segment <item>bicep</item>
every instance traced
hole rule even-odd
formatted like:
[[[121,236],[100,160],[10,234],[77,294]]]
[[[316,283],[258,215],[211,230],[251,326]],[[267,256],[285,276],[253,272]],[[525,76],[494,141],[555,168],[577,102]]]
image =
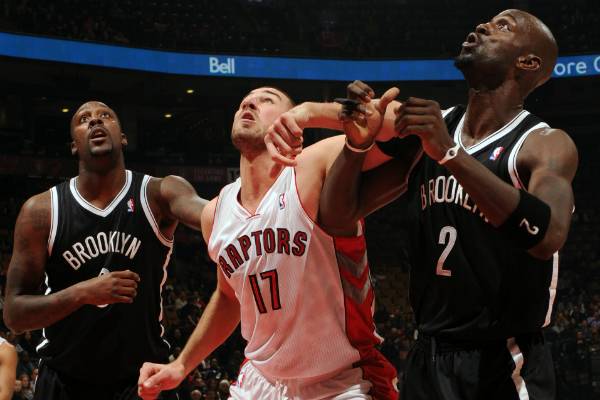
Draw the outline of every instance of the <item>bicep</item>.
[[[49,210],[30,200],[23,207],[17,219],[15,227],[13,253],[9,266],[7,280],[7,297],[16,294],[32,294],[37,293],[42,282],[48,253],[48,238],[50,221]]]
[[[551,218],[543,242],[531,250],[532,254],[538,254],[546,256],[561,248],[568,234],[574,203],[574,197],[572,187],[572,182],[577,168],[578,160],[577,150],[571,139],[563,131],[543,131],[534,135],[525,142],[523,158],[517,161],[520,167],[528,169],[530,173],[529,180],[527,187],[528,192],[543,201],[549,206]]]
[[[564,132],[558,131],[547,135],[542,133],[533,135],[525,143],[522,159],[518,161],[522,168],[529,169],[530,175],[527,190],[533,195],[546,202],[551,207],[553,218],[555,213],[559,215],[570,215],[573,207],[574,198],[571,184],[576,172],[578,161],[577,151],[573,142]]]
[[[177,176],[168,176],[162,179],[160,191],[161,196],[167,204],[169,213],[173,218],[195,229],[201,229],[201,214],[208,201],[199,197],[193,186],[186,180]]]

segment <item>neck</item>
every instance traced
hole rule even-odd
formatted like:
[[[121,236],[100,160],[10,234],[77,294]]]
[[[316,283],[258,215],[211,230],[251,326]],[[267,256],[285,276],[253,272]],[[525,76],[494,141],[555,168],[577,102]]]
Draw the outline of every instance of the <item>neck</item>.
[[[121,158],[118,164],[107,170],[98,170],[92,169],[85,165],[80,160],[79,169],[79,173],[76,180],[77,190],[87,201],[100,208],[104,208],[111,202],[124,186],[126,179],[126,173],[123,159]]]
[[[248,210],[254,213],[263,197],[270,188],[277,178],[283,167],[273,161],[267,151],[265,151],[251,157],[242,154],[240,161],[240,176],[241,180],[240,201],[243,206]]]
[[[462,134],[464,138],[478,141],[483,139],[502,127],[512,120],[523,108],[524,98],[521,96],[519,88],[514,81],[508,81],[494,89],[469,89],[469,96],[467,109]]]

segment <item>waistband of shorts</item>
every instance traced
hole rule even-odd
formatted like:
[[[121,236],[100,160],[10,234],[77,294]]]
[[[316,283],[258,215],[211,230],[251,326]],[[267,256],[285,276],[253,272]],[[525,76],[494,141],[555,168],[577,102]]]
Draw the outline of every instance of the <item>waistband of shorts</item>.
[[[419,349],[427,353],[434,354],[465,351],[479,350],[497,347],[506,347],[507,342],[511,337],[505,339],[487,340],[458,340],[435,336],[419,333],[415,346]],[[513,337],[519,346],[530,346],[544,343],[544,337],[541,331],[523,334],[520,334]]]
[[[331,379],[337,376],[346,370],[350,370],[354,368],[354,366],[350,365],[321,375],[308,377],[277,377],[266,373],[251,360],[247,361],[249,362],[244,362],[242,368],[248,364],[260,374],[266,380],[272,384],[278,384],[287,385],[292,383],[295,384],[307,385],[314,384]]]

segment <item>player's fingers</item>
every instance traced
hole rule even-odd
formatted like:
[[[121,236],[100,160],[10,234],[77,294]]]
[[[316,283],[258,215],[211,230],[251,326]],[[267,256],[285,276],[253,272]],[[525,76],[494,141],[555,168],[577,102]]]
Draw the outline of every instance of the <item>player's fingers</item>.
[[[382,113],[383,114],[387,108],[390,102],[391,102],[399,95],[400,91],[397,87],[392,87],[386,91],[380,99],[378,107],[381,114]]]
[[[282,123],[287,129],[293,137],[301,142],[303,141],[303,131],[300,127],[295,119],[289,116],[285,115],[284,114],[281,118]]]
[[[433,130],[433,125],[429,124],[424,124],[422,125],[408,125],[405,127],[400,131],[399,130],[399,135],[403,135],[403,137],[405,137],[409,135],[415,135],[419,136],[425,133],[430,132]]]
[[[272,142],[275,146],[280,154],[285,156],[289,155],[292,151],[292,147],[286,140],[290,140],[290,134],[286,132],[282,129],[277,134],[272,136]],[[278,129],[277,126],[273,128]]]
[[[364,91],[368,96],[372,98],[375,97],[375,94],[373,90],[369,85],[364,82],[359,80],[355,80],[354,83]]]
[[[140,372],[138,380],[138,385],[140,385],[153,375],[160,370],[159,365],[154,363],[146,362],[145,361],[140,369]]]
[[[291,147],[295,147],[302,144],[302,132],[295,122],[292,120],[285,120],[281,119],[281,120],[275,122],[273,126],[273,130],[278,133],[274,136],[274,140],[278,135],[286,143]],[[296,125],[296,128],[292,127],[291,125]],[[295,129],[295,133],[291,130]]]
[[[407,126],[410,125],[420,125],[429,124],[433,122],[434,117],[430,115],[419,115],[409,114],[405,113],[395,120],[395,129],[399,132]]]
[[[374,95],[374,93],[371,88],[367,85],[360,81],[355,81],[347,86],[347,92],[348,98],[355,100],[359,99],[364,102],[369,102]]]
[[[122,286],[115,289],[114,294],[121,296],[127,296],[125,297],[135,298],[137,294],[137,290],[135,288]]]
[[[129,303],[127,304],[133,303],[134,299],[134,298],[128,296],[120,295],[116,293],[113,293],[111,299],[107,302],[111,304],[118,303]]]
[[[424,115],[431,114],[430,108],[429,107],[415,106],[407,106],[403,108],[403,112],[406,114],[419,115]]]
[[[287,157],[281,154],[276,147],[273,142],[266,142],[266,146],[272,160],[279,164],[286,166],[296,166],[297,162],[291,157]]]
[[[160,395],[161,391],[159,388],[147,388],[143,385],[139,386],[138,387],[138,395],[144,400],[153,400],[157,398]]]
[[[413,106],[434,107],[438,107],[439,109],[439,104],[436,102],[432,100],[425,99],[414,97],[409,97],[406,101],[407,105],[409,106]]]
[[[127,279],[121,278],[118,282],[119,285],[124,287],[137,288],[138,286],[138,282],[135,280],[131,279]]]
[[[132,279],[138,282],[140,281],[140,278],[138,274],[132,271],[128,270],[123,270],[125,271],[114,271],[110,274],[119,278]]]

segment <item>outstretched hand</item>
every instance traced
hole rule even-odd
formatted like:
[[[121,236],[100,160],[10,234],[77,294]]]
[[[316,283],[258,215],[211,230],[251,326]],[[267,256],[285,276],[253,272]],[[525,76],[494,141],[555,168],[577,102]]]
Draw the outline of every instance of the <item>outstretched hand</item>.
[[[374,100],[375,94],[373,90],[365,83],[357,80],[347,86],[347,95],[350,100],[355,100],[358,104],[349,102],[342,105],[342,109],[339,116],[343,123],[348,142],[354,147],[364,149],[368,148],[373,142],[381,129],[386,111],[388,106],[399,94],[399,90],[396,86],[387,90],[380,99]]]

